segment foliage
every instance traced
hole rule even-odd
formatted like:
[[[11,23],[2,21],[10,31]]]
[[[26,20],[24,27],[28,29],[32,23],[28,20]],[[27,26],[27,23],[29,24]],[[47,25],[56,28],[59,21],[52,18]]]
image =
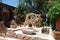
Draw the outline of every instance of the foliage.
[[[26,7],[22,6],[19,6],[18,8],[19,12],[18,13],[18,17],[23,21],[26,19],[24,17],[27,15],[25,14],[29,12],[29,11]],[[26,10],[26,11],[25,12],[25,10]]]
[[[49,9],[48,16],[51,18],[49,19],[53,19],[59,17],[60,13],[60,4],[55,4],[54,6]]]
[[[47,9],[46,8],[47,2],[44,1],[46,0],[19,0],[19,3],[18,8],[19,12],[18,16],[23,19],[25,19],[25,17],[27,13],[36,11],[37,12],[45,15],[47,13]]]
[[[60,16],[60,0],[53,0],[49,1],[43,0],[19,0],[19,3],[18,8],[19,12],[18,16],[23,20],[24,20],[27,13],[36,11],[37,12],[43,14],[41,15],[46,15],[46,12],[47,14],[50,19],[52,27],[55,26],[55,19],[58,17],[60,17],[59,14]],[[45,18],[44,17],[44,19],[45,19]]]
[[[56,23],[55,25],[56,19],[56,18],[60,18],[59,14],[60,16],[60,1],[58,0],[53,0],[51,4],[50,3],[50,7],[49,10],[47,14],[50,19],[51,24],[53,29],[55,29]]]

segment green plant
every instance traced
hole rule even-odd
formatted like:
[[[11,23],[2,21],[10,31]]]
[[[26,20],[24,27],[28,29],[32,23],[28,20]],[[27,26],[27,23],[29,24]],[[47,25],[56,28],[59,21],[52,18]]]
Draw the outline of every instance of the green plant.
[[[47,10],[46,10],[45,6],[48,4],[45,3],[48,3],[44,1],[46,0],[19,0],[18,9],[19,10],[18,15],[20,18],[21,19],[25,19],[26,14],[30,12],[34,12],[35,11],[41,14],[44,14],[45,15]],[[45,5],[44,6],[44,4],[45,4]]]
[[[60,16],[60,4],[57,4],[55,5],[51,8],[49,9],[48,14],[49,18],[52,19],[59,17],[60,17],[59,14]]]
[[[53,29],[55,29],[55,23],[57,18],[60,18],[60,3],[56,3],[58,4],[54,4],[51,8],[50,7],[48,13],[47,14],[50,19],[51,24]]]

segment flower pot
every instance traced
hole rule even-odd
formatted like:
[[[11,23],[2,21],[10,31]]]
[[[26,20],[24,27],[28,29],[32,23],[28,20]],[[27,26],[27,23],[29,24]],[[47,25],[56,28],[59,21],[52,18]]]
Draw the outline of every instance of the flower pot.
[[[60,31],[60,18],[57,18],[56,21],[56,30]]]

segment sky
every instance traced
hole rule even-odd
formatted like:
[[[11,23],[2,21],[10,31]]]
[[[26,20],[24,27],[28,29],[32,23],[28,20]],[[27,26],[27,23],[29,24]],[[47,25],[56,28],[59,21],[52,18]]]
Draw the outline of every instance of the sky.
[[[16,7],[18,6],[18,0],[2,0],[3,3]]]

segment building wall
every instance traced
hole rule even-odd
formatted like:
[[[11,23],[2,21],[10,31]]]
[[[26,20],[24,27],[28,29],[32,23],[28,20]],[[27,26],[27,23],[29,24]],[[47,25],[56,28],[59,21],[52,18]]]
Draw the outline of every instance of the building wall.
[[[12,13],[13,8],[9,6],[1,4],[0,5],[0,11],[1,9],[0,14],[0,18],[3,22],[4,21],[5,28],[6,27],[10,27],[10,23],[13,18],[13,11]]]
[[[13,12],[11,11],[14,9],[10,7],[2,4],[0,4],[0,20],[2,18],[3,20],[4,17],[9,18],[13,16]]]

